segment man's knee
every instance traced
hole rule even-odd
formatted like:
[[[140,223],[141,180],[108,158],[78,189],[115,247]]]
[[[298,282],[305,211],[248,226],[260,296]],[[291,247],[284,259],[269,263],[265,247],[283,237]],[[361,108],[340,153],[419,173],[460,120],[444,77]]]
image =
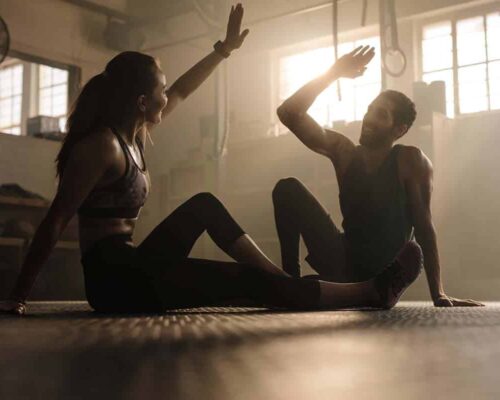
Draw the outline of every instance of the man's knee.
[[[398,254],[397,259],[404,264],[409,263],[419,263],[419,264],[423,263],[423,254],[422,250],[420,246],[417,242],[412,240],[407,242],[402,248]]]
[[[279,180],[276,184],[272,192],[272,196],[274,200],[280,199],[282,198],[286,198],[298,192],[303,188],[303,184],[297,178],[293,177],[288,177]]]

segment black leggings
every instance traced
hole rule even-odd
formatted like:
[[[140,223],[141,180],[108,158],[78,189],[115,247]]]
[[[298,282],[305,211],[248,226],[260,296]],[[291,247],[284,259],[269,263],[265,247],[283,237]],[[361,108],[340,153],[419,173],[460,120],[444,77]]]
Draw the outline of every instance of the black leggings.
[[[313,269],[325,280],[330,280],[340,282],[352,282],[358,280],[353,270],[349,268],[346,261],[345,242],[344,235],[338,229],[325,209],[314,196],[298,179],[292,177],[279,180],[272,193],[276,225],[281,247],[282,264],[285,271],[295,277],[300,277],[299,250],[299,241],[301,234],[309,254],[306,259]]]
[[[115,235],[99,241],[81,257],[84,269],[87,299],[96,311],[112,312],[159,311],[171,308],[206,306],[230,299],[251,299],[262,305],[307,308],[318,306],[319,286],[317,282],[278,276],[248,264],[187,258],[194,244],[205,230],[221,249],[227,251],[236,239],[245,233],[217,198],[209,193],[201,193],[194,196],[181,205],[152,231],[138,247],[125,243],[132,238],[127,235]]]

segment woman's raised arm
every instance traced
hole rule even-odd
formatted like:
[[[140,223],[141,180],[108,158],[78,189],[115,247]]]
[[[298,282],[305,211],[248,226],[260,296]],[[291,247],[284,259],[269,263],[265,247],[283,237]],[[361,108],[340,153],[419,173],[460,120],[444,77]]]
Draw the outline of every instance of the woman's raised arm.
[[[239,2],[236,6],[232,6],[228,20],[226,35],[225,40],[213,51],[196,64],[174,82],[167,90],[168,103],[162,112],[162,117],[168,114],[177,106],[179,102],[186,98],[202,84],[214,70],[218,64],[234,50],[240,48],[242,44],[249,32],[248,28],[240,33],[244,10],[242,5]]]

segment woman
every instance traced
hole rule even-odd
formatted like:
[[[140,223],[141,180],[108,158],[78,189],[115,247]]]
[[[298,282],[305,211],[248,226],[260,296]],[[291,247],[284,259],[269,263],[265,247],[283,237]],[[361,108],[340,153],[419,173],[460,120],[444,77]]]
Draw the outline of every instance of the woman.
[[[40,269],[47,259],[68,222],[77,211],[79,218],[79,236],[87,299],[96,312],[152,312],[170,308],[201,306],[236,298],[245,298],[273,306],[311,308],[365,306],[391,307],[421,270],[414,254],[420,255],[418,248],[410,244],[401,252],[396,261],[374,280],[353,284],[341,284],[292,278],[271,262],[244,232],[219,201],[210,193],[201,193],[186,201],[153,230],[138,247],[132,241],[135,223],[149,192],[149,177],[143,153],[146,136],[150,128],[156,125],[203,82],[220,62],[243,43],[249,30],[239,33],[244,9],[239,4],[231,9],[225,40],[214,45],[214,51],[199,62],[167,89],[165,77],[154,57],[134,52],[121,53],[108,63],[104,72],[92,78],[83,88],[68,119],[68,133],[56,161],[59,180],[58,191],[45,218],[37,229],[16,285],[8,301],[0,302],[0,311],[22,314],[26,311],[25,301]],[[196,240],[206,230],[220,248],[238,262],[223,262],[187,258]]]

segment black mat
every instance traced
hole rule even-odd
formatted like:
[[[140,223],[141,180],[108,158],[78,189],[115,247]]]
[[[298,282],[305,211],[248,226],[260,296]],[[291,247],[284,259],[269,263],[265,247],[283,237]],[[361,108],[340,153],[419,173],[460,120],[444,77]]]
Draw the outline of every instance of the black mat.
[[[487,307],[471,308],[437,309],[429,303],[401,303],[391,311],[346,311],[290,312],[248,308],[208,308],[176,311],[158,315],[101,315],[92,312],[85,302],[30,303],[30,314],[22,318],[0,316],[0,399],[86,399],[115,398],[140,399],[346,399],[420,399],[428,397],[439,399],[500,398],[497,368],[500,362],[500,303],[489,303]]]

